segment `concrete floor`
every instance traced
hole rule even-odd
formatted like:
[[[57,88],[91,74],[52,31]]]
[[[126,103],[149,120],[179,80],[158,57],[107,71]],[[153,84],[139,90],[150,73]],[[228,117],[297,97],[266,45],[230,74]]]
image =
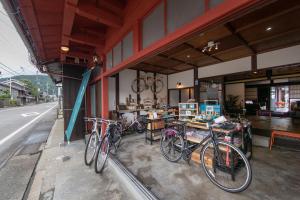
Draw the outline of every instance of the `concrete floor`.
[[[196,164],[188,165],[184,160],[177,163],[168,162],[161,154],[159,146],[159,142],[155,142],[152,146],[149,144],[145,144],[143,135],[132,135],[126,137],[122,142],[118,156],[119,160],[146,186],[156,195],[161,199],[184,200],[214,199],[231,200],[251,200],[255,199],[259,200],[264,199],[280,200],[285,199],[293,200],[299,199],[300,193],[300,178],[299,174],[300,156],[299,152],[282,150],[275,148],[270,152],[267,148],[254,147],[254,157],[252,161],[253,179],[249,188],[242,193],[237,194],[233,194],[222,191],[211,183],[205,175],[203,169]]]

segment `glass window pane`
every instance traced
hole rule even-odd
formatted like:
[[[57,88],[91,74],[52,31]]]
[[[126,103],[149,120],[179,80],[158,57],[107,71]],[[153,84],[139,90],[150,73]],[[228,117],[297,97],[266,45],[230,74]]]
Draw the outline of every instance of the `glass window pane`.
[[[156,41],[160,39],[164,36],[165,33],[164,28],[164,5],[165,4],[161,3],[144,19],[142,26],[142,48],[146,48],[147,47]]]
[[[177,29],[187,23],[190,22],[198,16],[202,15],[204,12],[204,0],[167,0],[167,25],[168,33],[174,32]]]
[[[169,100],[170,106],[178,106],[179,100],[179,90],[170,90],[169,95]]]
[[[113,68],[112,67],[112,51],[111,51],[107,53],[106,58],[106,65],[107,69]]]
[[[211,8],[215,7],[219,4],[223,2],[225,0],[210,0],[209,3],[209,8]]]
[[[121,46],[122,48],[121,43],[120,41],[113,49],[113,66],[115,66],[119,64],[119,62],[120,64],[122,60],[122,56],[121,49],[122,51]]]
[[[124,60],[128,58],[133,55],[133,34],[134,33],[130,32],[124,37],[122,46],[123,50],[122,48],[123,52],[123,59],[121,60]]]

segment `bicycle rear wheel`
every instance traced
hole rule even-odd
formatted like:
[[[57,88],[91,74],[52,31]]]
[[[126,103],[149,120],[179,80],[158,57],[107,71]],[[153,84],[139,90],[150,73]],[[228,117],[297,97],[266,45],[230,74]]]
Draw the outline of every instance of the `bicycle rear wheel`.
[[[176,162],[180,160],[182,156],[184,146],[184,142],[182,136],[176,133],[176,131],[171,129],[167,129],[162,132],[161,140],[160,143],[160,147],[162,154],[168,161],[172,162]]]
[[[139,93],[143,92],[146,88],[146,84],[145,80],[140,78],[141,79],[137,79],[137,78],[133,80],[131,86],[132,91],[135,93]]]
[[[98,136],[96,132],[92,132],[92,133],[89,138],[88,143],[86,145],[84,158],[85,160],[85,164],[89,166],[93,162],[97,148],[99,139],[98,140]]]
[[[98,173],[102,173],[103,170],[110,150],[110,144],[109,139],[106,135],[102,140],[99,147],[97,151],[96,157],[95,168],[95,172]]]
[[[241,192],[248,188],[251,182],[252,178],[252,174],[251,167],[247,159],[240,149],[229,143],[222,141],[216,141],[216,146],[214,146],[212,141],[209,141],[203,148],[201,152],[201,162],[205,172],[211,182],[223,190],[228,192],[235,193]]]

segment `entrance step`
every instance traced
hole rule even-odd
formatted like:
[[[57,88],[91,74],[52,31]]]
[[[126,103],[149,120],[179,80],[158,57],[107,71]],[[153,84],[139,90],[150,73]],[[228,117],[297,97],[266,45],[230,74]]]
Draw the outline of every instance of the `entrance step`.
[[[116,158],[112,155],[111,154],[109,160],[108,164],[115,172],[119,179],[123,184],[129,191],[134,198],[138,200],[142,199],[145,200],[159,200],[156,196],[143,185],[127,168]]]
[[[268,148],[269,146],[269,137],[262,136],[258,135],[253,135],[253,139],[252,142],[253,140],[253,145],[261,147],[265,147]]]

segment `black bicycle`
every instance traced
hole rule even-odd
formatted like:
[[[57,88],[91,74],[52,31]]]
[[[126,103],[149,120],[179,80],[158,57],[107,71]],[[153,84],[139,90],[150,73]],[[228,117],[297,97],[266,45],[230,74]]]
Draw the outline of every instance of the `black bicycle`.
[[[106,129],[104,137],[103,137],[97,150],[96,156],[95,161],[96,159],[95,166],[95,172],[97,173],[101,173],[104,169],[106,161],[108,157],[109,153],[116,154],[117,150],[119,147],[121,142],[122,130],[121,124],[116,121],[110,120],[103,120],[102,118],[102,123],[106,123]]]
[[[184,123],[180,123],[170,128],[165,129],[162,133],[160,147],[163,155],[169,162],[177,162],[182,158],[188,162],[191,158],[192,153],[202,145],[203,145],[200,154],[200,160],[204,170],[210,181],[224,191],[235,193],[243,191],[250,185],[252,178],[252,171],[248,160],[242,151],[234,145],[234,141],[229,142],[224,140],[224,137],[214,132],[212,128],[233,129],[235,125],[233,124],[212,124],[208,121],[209,133],[200,143],[189,142],[185,133],[186,131],[186,127]]]

